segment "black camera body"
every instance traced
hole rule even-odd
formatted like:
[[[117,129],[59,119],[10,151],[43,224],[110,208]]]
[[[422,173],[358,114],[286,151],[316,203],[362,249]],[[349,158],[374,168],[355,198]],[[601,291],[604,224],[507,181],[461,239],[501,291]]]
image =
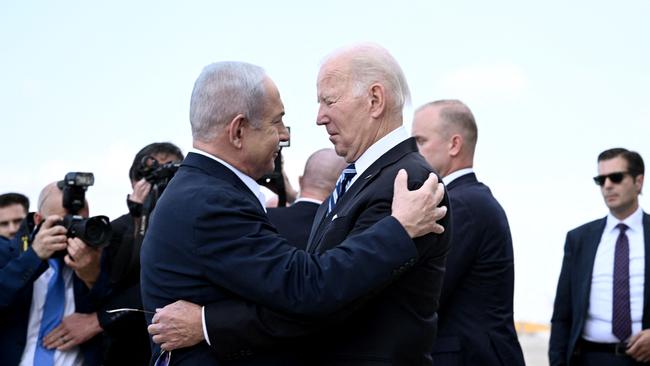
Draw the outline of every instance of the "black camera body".
[[[154,158],[150,155],[143,157],[140,168],[140,172],[147,182],[153,185],[161,187],[161,188],[167,185],[180,166],[180,162],[172,162],[161,164]]]
[[[94,177],[93,173],[71,172],[66,174],[64,180],[58,182],[57,185],[63,192],[63,200],[62,204],[69,214],[56,224],[63,226],[67,229],[67,236],[71,238],[77,237],[84,241],[87,245],[94,247],[100,246],[108,241],[112,234],[112,229],[108,217],[104,216],[98,216],[87,218],[79,217],[79,213],[85,205],[85,193],[88,187],[94,185]]]

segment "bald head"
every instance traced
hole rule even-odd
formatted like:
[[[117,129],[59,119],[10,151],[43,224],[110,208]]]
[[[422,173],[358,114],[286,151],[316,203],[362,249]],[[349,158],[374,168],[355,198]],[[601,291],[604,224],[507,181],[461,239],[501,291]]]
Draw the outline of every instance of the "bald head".
[[[337,155],[334,149],[329,148],[316,151],[307,160],[303,174],[300,178],[300,198],[310,198],[322,201],[333,191],[339,176],[346,164],[345,159]]]
[[[63,217],[67,214],[67,210],[63,206],[63,191],[57,187],[57,182],[52,182],[43,188],[39,196],[37,210],[36,220],[39,221],[43,220],[49,216],[56,215]],[[86,200],[85,207],[80,211],[79,215],[86,217],[88,216],[88,204]]]
[[[434,169],[443,177],[457,170],[473,166],[473,159],[477,141],[478,132],[474,117],[470,109],[463,102],[456,100],[439,100],[425,105],[417,109],[414,118],[412,132],[417,141],[420,152]]]

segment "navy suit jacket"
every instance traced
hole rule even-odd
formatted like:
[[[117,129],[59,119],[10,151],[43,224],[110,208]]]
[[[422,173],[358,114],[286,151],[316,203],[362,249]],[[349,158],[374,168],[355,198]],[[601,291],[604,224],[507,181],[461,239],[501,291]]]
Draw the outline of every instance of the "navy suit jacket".
[[[581,337],[588,310],[591,286],[591,280],[596,254],[606,223],[606,217],[583,225],[568,232],[565,243],[563,263],[558,283],[551,323],[551,331],[549,347],[549,358],[551,366],[572,365],[572,357],[578,341]],[[644,300],[642,323],[642,329],[650,328],[650,288],[650,215],[643,213],[643,224],[645,247],[645,261]]]
[[[29,244],[25,245],[23,241],[23,236],[27,240],[28,225],[23,225],[12,241],[2,241],[0,248],[0,343],[2,350],[0,354],[0,365],[18,365],[26,344],[30,309],[33,293],[33,284],[49,267],[48,262],[40,259]],[[77,276],[73,274],[73,288],[75,299],[75,312],[82,313],[91,313],[97,311],[100,302],[107,290],[107,275],[103,272],[91,291],[86,286]],[[80,345],[86,365],[101,365],[101,334]]]
[[[457,178],[447,186],[453,210],[451,214],[453,226],[452,245],[447,261],[447,266],[440,299],[438,337],[434,345],[433,355],[434,365],[494,365],[513,366],[524,365],[523,354],[515,331],[513,317],[514,267],[512,239],[506,214],[487,186],[477,181],[474,172]]]
[[[287,364],[287,355],[298,355],[298,365],[431,365],[431,349],[436,332],[436,313],[451,230],[448,214],[441,222],[447,230],[443,235],[428,234],[415,240],[421,256],[394,270],[400,277],[387,286],[380,288],[334,315],[311,321],[269,311],[254,304],[234,304],[206,307],[206,324],[216,352],[227,350],[232,354],[256,352],[265,348],[267,353],[274,353]],[[341,198],[331,213],[327,214],[327,201],[320,207],[312,227],[308,251],[314,253],[323,253],[339,246],[346,239],[357,237],[364,230],[390,214],[393,194],[394,179],[399,169],[405,168],[409,174],[409,189],[420,187],[432,170],[418,152],[414,139],[408,139],[387,152],[376,161],[358,178]],[[449,206],[446,194],[442,204]]]
[[[199,154],[189,153],[158,202],[142,247],[141,256],[141,276],[142,298],[145,309],[154,310],[180,299],[200,304],[207,304],[230,300],[252,300],[280,312],[291,312],[311,316],[324,316],[360,297],[372,289],[389,283],[397,274],[394,270],[419,256],[416,246],[396,219],[388,216],[366,231],[348,239],[341,246],[320,254],[310,254],[292,247],[279,235],[268,219],[258,199],[233,172],[215,160]],[[173,351],[172,363],[215,365],[219,364],[216,354],[203,342],[193,347]],[[159,347],[154,345],[154,358],[160,351]]]
[[[290,244],[300,249],[305,249],[309,236],[310,230],[314,221],[314,217],[318,209],[319,204],[307,201],[300,201],[288,207],[280,207],[267,209],[268,218],[277,229],[279,233],[287,239]]]

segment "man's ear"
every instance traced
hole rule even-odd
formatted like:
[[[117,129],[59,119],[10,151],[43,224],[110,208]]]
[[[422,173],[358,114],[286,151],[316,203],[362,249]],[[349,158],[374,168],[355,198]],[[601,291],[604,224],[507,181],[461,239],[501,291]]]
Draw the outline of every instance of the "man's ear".
[[[644,179],[644,175],[639,175],[633,179],[635,180],[634,182],[637,187],[637,191],[639,195],[640,193],[641,195],[643,186]]]
[[[37,212],[35,212],[33,218],[34,218],[34,222],[37,227],[44,219],[42,215],[41,217],[41,214]]]
[[[370,111],[372,118],[378,118],[384,113],[386,106],[386,95],[385,91],[384,86],[378,83],[376,83],[371,85],[369,89]]]
[[[238,149],[242,148],[242,139],[244,126],[248,122],[243,114],[237,114],[231,121],[227,126],[229,141],[232,145]]]
[[[455,134],[451,136],[449,154],[451,156],[456,156],[460,153],[464,141],[462,135],[458,134]]]

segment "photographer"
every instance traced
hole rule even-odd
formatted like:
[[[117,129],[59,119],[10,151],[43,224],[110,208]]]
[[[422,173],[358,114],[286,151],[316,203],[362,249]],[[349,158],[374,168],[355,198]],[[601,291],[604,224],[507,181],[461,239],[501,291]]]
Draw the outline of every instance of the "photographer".
[[[133,191],[127,198],[128,213],[112,221],[113,233],[110,243],[105,252],[110,268],[110,284],[112,291],[99,315],[100,324],[105,331],[105,344],[104,365],[146,365],[150,357],[150,348],[145,319],[142,313],[129,311],[108,313],[104,310],[127,308],[142,309],[142,303],[140,293],[140,247],[147,227],[149,215],[155,206],[156,202],[183,158],[181,150],[173,144],[165,142],[149,144],[137,153],[129,171],[129,176]]]
[[[102,331],[94,312],[107,288],[107,279],[100,266],[101,248],[89,245],[79,237],[73,237],[75,232],[79,232],[87,222],[81,218],[88,216],[88,206],[82,193],[78,212],[71,212],[64,200],[65,183],[57,182],[47,185],[41,192],[38,202],[38,212],[28,216],[12,241],[0,248],[0,343],[2,347],[0,354],[0,365],[33,365],[99,365],[101,339],[95,336]],[[71,218],[69,214],[79,214],[79,217]]]

